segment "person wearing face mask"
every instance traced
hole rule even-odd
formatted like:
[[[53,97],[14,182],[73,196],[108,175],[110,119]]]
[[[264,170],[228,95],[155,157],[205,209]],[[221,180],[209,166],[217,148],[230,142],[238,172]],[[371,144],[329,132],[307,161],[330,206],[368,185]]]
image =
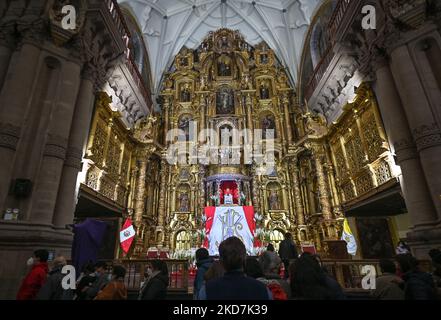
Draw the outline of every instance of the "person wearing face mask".
[[[85,292],[86,300],[93,300],[97,295],[100,290],[101,290],[108,284],[109,280],[107,273],[106,275],[107,264],[104,262],[97,262],[95,265],[95,279],[90,287],[88,286],[84,289],[83,289]]]
[[[148,268],[146,272],[146,279],[141,288],[139,294],[138,300],[166,300],[167,289],[169,282],[169,278],[167,265],[164,261],[158,260],[154,260],[151,264],[151,268]]]
[[[27,262],[28,267],[31,267],[31,269],[24,279],[17,294],[16,300],[34,300],[47,279],[47,274],[49,270],[47,262],[50,253],[46,250],[36,250],[33,257],[30,258]]]
[[[108,283],[102,291],[100,291],[94,300],[127,300],[127,289],[124,283],[125,273],[126,275],[126,269],[121,266],[114,266],[113,268],[111,281]]]
[[[63,267],[66,265],[66,260],[63,256],[59,256],[53,260],[53,267],[49,273],[47,279],[45,283],[40,290],[36,298],[38,300],[71,300],[72,297],[69,299],[69,291],[63,289],[62,285],[62,281],[65,276],[62,272]]]

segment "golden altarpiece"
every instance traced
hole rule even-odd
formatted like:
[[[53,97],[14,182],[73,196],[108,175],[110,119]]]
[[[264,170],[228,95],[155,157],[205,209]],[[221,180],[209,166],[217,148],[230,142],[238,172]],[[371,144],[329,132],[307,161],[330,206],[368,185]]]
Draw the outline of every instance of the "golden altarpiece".
[[[250,46],[237,31],[222,29],[210,33],[196,51],[184,48],[176,57],[172,67],[164,76],[160,100],[161,111],[141,121],[132,129],[125,128],[120,121],[111,120],[118,115],[111,111],[111,99],[103,92],[99,97],[88,148],[88,167],[84,184],[127,208],[127,215],[132,215],[137,231],[137,242],[132,257],[144,256],[149,247],[156,247],[176,251],[199,247],[202,243],[201,232],[205,207],[219,205],[219,189],[234,185],[240,195],[236,200],[238,205],[254,206],[264,242],[272,242],[277,246],[286,231],[292,232],[298,245],[314,243],[320,253],[327,253],[327,243],[341,239],[344,205],[394,179],[393,162],[371,90],[367,85],[360,86],[355,100],[346,106],[342,115],[334,124],[328,125],[323,117],[309,113],[304,105],[300,104],[286,72],[267,45]],[[255,160],[244,159],[244,148],[257,140],[271,140],[275,156],[273,169],[269,173]],[[224,132],[232,132],[236,129],[243,135],[228,135],[228,147],[221,149],[210,140],[222,140]],[[209,156],[209,163],[200,160],[201,149]],[[176,161],[170,162],[169,153],[176,155]],[[258,136],[253,133],[258,128],[264,135]],[[265,135],[266,130],[274,130],[271,136]],[[209,129],[210,134],[199,134]],[[191,139],[192,133],[196,133],[196,139]]]

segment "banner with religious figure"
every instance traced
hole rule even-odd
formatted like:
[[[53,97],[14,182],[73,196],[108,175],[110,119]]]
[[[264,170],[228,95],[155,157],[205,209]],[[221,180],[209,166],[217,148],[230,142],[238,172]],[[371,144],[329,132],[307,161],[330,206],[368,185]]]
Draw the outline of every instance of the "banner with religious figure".
[[[249,254],[253,252],[256,227],[254,216],[254,208],[250,206],[240,207],[242,206],[225,206],[223,207],[209,207],[205,208],[206,222],[206,239],[204,245],[208,249],[211,256],[215,256],[219,254],[219,246],[221,242],[230,237],[235,236],[242,240]]]

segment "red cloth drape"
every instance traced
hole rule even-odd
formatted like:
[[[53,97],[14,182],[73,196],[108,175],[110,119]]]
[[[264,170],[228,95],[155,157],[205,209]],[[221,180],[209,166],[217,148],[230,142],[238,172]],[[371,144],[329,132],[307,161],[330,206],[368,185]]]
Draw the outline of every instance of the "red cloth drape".
[[[204,245],[202,245],[206,248],[208,248],[208,237],[210,233],[212,226],[213,226],[214,218],[216,207],[206,207],[205,210],[206,221],[205,226],[205,234]]]
[[[245,216],[247,220],[248,225],[254,237],[256,236],[256,223],[254,219],[254,214],[255,216],[254,209],[252,206],[245,206],[243,207],[245,214]],[[254,243],[254,247],[260,247],[261,245],[260,240],[259,240],[255,238]]]

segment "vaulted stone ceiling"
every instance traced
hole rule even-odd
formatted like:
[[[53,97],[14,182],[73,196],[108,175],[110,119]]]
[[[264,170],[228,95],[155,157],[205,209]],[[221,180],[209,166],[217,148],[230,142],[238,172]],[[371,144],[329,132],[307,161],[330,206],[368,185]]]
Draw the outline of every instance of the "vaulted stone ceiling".
[[[175,55],[185,46],[192,49],[197,48],[208,32],[224,27],[240,31],[244,36],[247,42],[254,45],[264,41],[274,50],[279,59],[288,69],[292,80],[296,80],[305,33],[306,33],[312,16],[317,7],[324,0],[177,0],[118,0],[120,4],[129,9],[138,21],[143,33],[149,53],[155,94],[160,86],[162,74],[169,69]]]

